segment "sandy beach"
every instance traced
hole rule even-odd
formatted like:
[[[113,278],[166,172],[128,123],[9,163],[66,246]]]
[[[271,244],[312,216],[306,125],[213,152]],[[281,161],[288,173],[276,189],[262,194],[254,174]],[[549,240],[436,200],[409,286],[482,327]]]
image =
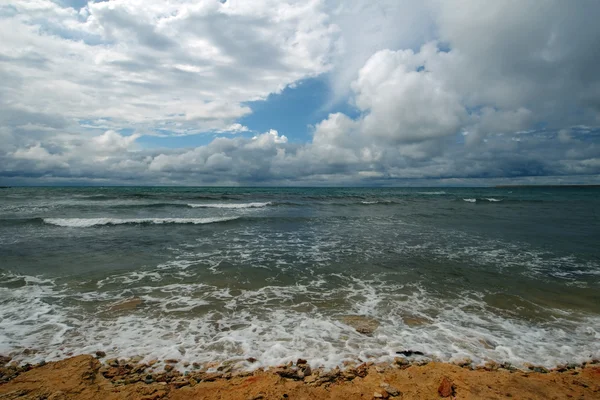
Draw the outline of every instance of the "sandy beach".
[[[19,367],[4,359],[5,364],[0,370],[0,399],[88,399],[133,399],[137,400],[174,399],[224,399],[239,400],[280,399],[434,399],[438,398],[461,399],[600,399],[600,365],[597,360],[579,365],[560,366],[550,371],[531,366],[531,372],[491,363],[481,368],[434,362],[418,365],[407,363],[406,359],[400,357],[391,365],[364,364],[331,371],[311,370],[305,360],[266,370],[233,373],[223,369],[217,372],[193,371],[183,374],[176,369],[176,360],[166,360],[158,366],[138,363],[133,360],[101,360],[90,355],[80,355],[60,361],[34,366]]]

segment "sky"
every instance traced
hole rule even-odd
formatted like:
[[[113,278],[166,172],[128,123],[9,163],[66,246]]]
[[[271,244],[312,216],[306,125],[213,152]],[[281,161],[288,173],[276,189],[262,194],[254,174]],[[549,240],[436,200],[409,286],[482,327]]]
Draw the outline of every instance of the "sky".
[[[338,0],[108,0],[0,0],[0,185],[378,186],[479,186],[509,184],[600,184],[600,1],[581,0],[576,3],[560,0],[503,0],[491,2],[476,0]]]

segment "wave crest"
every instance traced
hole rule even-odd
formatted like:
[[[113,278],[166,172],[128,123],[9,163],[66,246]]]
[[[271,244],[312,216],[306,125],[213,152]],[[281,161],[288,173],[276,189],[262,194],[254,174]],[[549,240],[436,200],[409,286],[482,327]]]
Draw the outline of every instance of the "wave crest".
[[[208,203],[188,204],[189,207],[196,208],[216,208],[231,209],[254,208],[260,208],[265,207],[272,204],[270,202],[253,202],[249,203]]]

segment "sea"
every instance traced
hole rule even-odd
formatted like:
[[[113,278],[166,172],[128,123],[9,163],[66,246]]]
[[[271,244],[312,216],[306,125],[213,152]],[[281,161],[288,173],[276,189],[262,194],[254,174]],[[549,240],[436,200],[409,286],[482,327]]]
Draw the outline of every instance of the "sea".
[[[19,362],[49,361],[104,350],[108,357],[135,357],[167,359],[252,369],[282,364],[303,357],[314,367],[333,368],[360,361],[389,362],[401,352],[419,352],[429,359],[452,362],[468,359],[475,365],[495,360],[522,367],[528,363],[548,367],[600,358],[600,188],[507,187],[501,188],[216,188],[194,187],[40,187],[0,189],[0,354],[10,354]],[[356,321],[367,323],[371,330],[357,329]]]

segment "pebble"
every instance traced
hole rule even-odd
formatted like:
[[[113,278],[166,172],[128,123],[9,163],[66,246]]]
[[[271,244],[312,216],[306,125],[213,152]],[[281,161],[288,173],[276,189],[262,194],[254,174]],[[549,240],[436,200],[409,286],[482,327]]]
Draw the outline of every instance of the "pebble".
[[[106,356],[106,353],[103,351],[96,351],[95,354],[98,358],[102,358]]]
[[[118,367],[119,365],[119,360],[115,358],[114,358],[106,361],[106,364],[113,367]]]
[[[450,380],[446,377],[444,377],[441,382],[438,388],[438,392],[441,397],[449,397],[453,395],[454,391],[454,386]]]
[[[0,366],[3,366],[8,363],[12,360],[12,358],[8,356],[0,355]]]
[[[401,393],[398,389],[394,387],[387,383],[383,383],[379,386],[392,396],[397,397],[395,396],[399,396]]]

